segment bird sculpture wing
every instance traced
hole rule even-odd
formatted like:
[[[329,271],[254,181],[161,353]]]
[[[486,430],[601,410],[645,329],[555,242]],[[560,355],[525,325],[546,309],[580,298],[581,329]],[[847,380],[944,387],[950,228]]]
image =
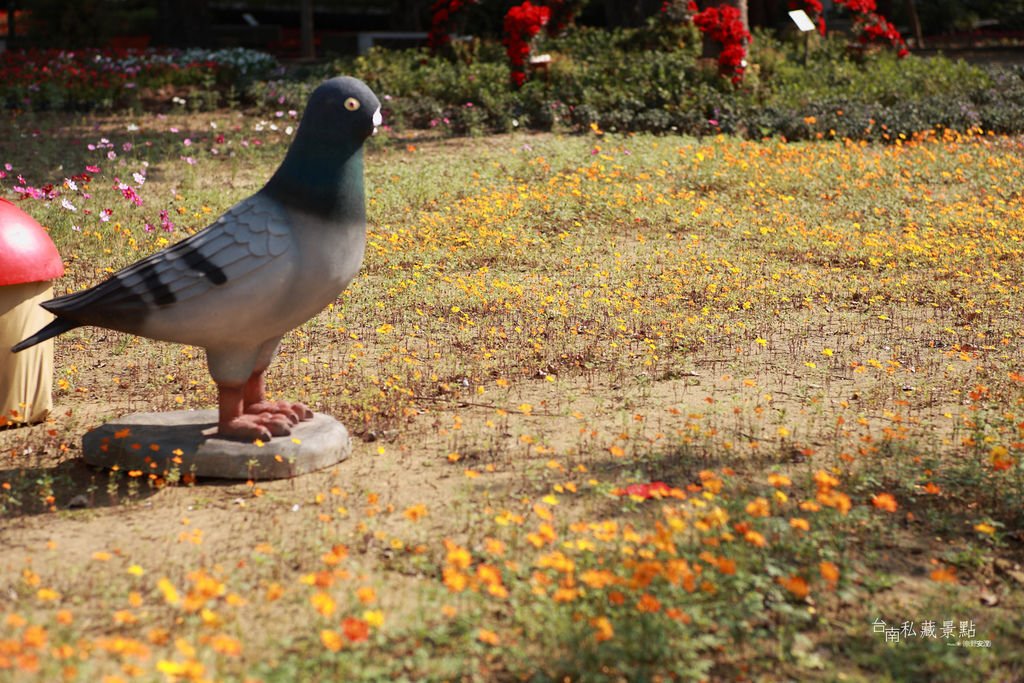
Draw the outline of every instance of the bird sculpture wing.
[[[238,203],[207,228],[116,273],[107,280],[92,288],[53,299],[41,305],[59,317],[53,323],[14,348],[20,350],[79,325],[95,325],[129,332],[138,333],[148,316],[168,307],[177,307],[186,302],[195,301],[197,309],[203,297],[266,267],[289,250],[291,239],[288,218],[278,203],[259,193]]]
[[[92,289],[58,298],[44,304],[47,309],[59,315],[66,314],[73,318],[74,313],[88,308],[114,315],[149,311],[204,295],[209,291],[261,268],[288,250],[290,243],[290,233],[283,212],[276,203],[256,195],[237,204],[207,228],[176,244],[152,255],[120,271],[108,280]]]

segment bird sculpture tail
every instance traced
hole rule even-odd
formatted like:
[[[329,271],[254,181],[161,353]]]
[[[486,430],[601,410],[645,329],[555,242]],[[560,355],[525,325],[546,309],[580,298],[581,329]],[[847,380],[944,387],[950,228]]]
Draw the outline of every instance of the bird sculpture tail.
[[[56,318],[51,322],[36,333],[13,346],[11,350],[15,353],[26,349],[82,325],[81,324],[66,318]]]

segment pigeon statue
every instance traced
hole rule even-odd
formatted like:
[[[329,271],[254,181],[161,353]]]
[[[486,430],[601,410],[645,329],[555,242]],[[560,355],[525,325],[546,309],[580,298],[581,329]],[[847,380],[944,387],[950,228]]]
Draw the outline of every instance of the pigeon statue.
[[[118,272],[92,288],[50,300],[40,305],[57,316],[50,324],[13,347],[16,352],[80,326],[94,325],[160,340],[204,347],[209,370],[219,390],[218,436],[243,440],[266,439],[289,434],[293,425],[314,416],[302,403],[265,400],[264,375],[284,334],[316,315],[346,288],[359,270],[365,249],[366,216],[363,171],[363,144],[381,123],[380,101],[364,83],[351,77],[337,77],[320,84],[311,95],[294,138],[281,165],[261,190],[238,203],[205,229]]]

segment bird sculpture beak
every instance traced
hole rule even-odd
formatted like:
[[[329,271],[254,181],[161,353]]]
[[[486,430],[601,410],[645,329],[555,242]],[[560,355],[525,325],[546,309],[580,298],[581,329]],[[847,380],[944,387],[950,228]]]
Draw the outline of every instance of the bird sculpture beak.
[[[379,106],[374,114],[372,119],[374,127],[373,130],[373,135],[377,134],[377,127],[381,125],[383,120],[381,112]]]

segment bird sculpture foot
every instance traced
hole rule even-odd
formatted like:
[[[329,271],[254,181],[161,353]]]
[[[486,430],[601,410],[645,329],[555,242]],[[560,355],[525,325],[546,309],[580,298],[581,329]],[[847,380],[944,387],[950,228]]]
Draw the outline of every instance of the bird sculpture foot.
[[[262,440],[269,440],[275,436],[285,436],[291,433],[292,422],[284,415],[267,412],[263,412],[256,414],[246,413],[218,425],[217,437],[253,441],[257,439]]]
[[[313,418],[313,412],[305,405],[299,402],[277,401],[262,400],[245,406],[245,413],[252,414],[270,413],[276,415],[285,417],[293,425]]]

